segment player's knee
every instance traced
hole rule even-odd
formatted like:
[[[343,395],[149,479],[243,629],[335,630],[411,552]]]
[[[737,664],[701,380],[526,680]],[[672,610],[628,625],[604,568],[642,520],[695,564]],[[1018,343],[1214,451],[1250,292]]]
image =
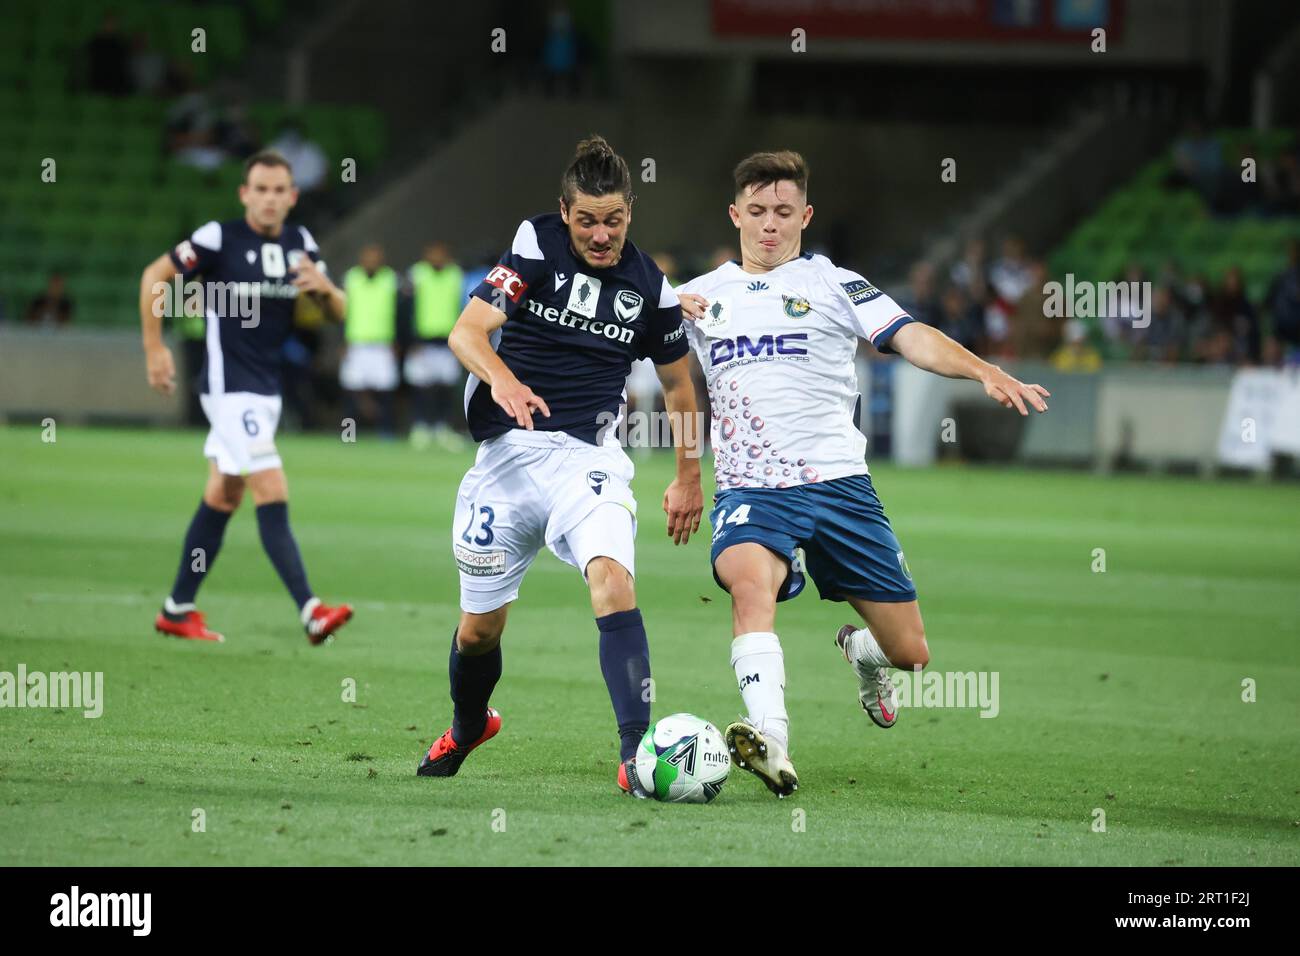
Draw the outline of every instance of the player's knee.
[[[632,576],[624,566],[610,557],[597,557],[588,563],[586,571],[594,608],[607,614],[619,610],[628,610],[635,606],[635,590]]]
[[[504,626],[504,620],[494,615],[467,615],[460,625],[457,632],[457,645],[462,654],[473,656],[489,653],[499,644]]]
[[[730,584],[730,589],[733,605],[739,613],[759,612],[774,609],[776,593],[769,583],[753,577],[744,577]]]
[[[206,490],[204,500],[211,507],[217,510],[229,513],[235,511],[241,503],[244,492],[243,482],[226,480],[210,484]]]

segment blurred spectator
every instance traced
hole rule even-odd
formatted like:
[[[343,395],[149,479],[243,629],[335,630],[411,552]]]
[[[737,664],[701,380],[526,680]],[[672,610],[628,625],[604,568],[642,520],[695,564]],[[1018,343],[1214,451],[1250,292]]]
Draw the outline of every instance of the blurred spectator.
[[[986,259],[986,246],[983,238],[973,237],[966,242],[962,258],[951,267],[950,278],[972,303],[981,306],[985,304],[988,293],[988,265]]]
[[[1267,303],[1272,315],[1274,335],[1278,338],[1283,349],[1282,360],[1287,364],[1300,363],[1300,240],[1291,239],[1287,247],[1287,267],[1272,281],[1267,297]]]
[[[46,328],[55,328],[69,324],[72,317],[73,303],[66,294],[64,276],[58,272],[50,275],[45,292],[31,301],[26,311],[25,321],[30,325]]]
[[[1232,267],[1226,272],[1220,293],[1211,300],[1211,310],[1217,330],[1226,333],[1228,340],[1228,351],[1227,360],[1237,364],[1257,364],[1261,357],[1261,330],[1257,311],[1246,297],[1240,267]]]
[[[720,267],[730,261],[739,261],[739,255],[731,246],[719,246],[714,249],[710,256],[708,270],[704,271],[711,271]]]
[[[907,291],[898,298],[899,305],[915,319],[928,325],[937,326],[940,319],[940,310],[935,284],[935,266],[927,261],[917,261],[909,271],[909,281]]]
[[[1043,263],[1036,261],[1025,261],[1026,285],[1009,318],[1009,333],[1004,345],[1008,347],[1009,356],[1020,359],[1047,359],[1060,342],[1062,333],[1062,318],[1047,316],[1045,306],[1046,294],[1044,287],[1047,280],[1046,269]]]
[[[1208,202],[1213,203],[1223,170],[1222,149],[1217,139],[1198,121],[1191,121],[1173,146],[1172,155],[1174,170],[1165,182],[1168,188],[1195,188]]]
[[[1188,324],[1186,315],[1169,284],[1163,283],[1154,287],[1150,322],[1138,341],[1134,358],[1165,363],[1174,363],[1185,359]]]
[[[1062,344],[1050,355],[1050,362],[1060,372],[1096,372],[1101,368],[1102,360],[1100,352],[1087,341],[1087,330],[1085,324],[1077,319],[1070,319],[1064,322]]]
[[[979,354],[984,351],[982,328],[983,311],[979,306],[970,300],[961,286],[953,284],[946,289],[940,301],[940,309],[935,324],[938,329],[965,347]]]
[[[664,251],[652,254],[652,259],[668,280],[670,285],[674,287],[679,284],[677,260],[672,253]]]
[[[267,147],[282,154],[290,162],[293,172],[294,181],[301,194],[307,194],[322,189],[326,184],[328,172],[328,159],[323,149],[316,143],[305,136],[301,121],[292,117],[284,123],[277,137]]]
[[[462,310],[463,270],[453,261],[446,242],[434,242],[426,248],[424,258],[409,269],[407,279],[413,302],[413,320],[415,343],[406,355],[403,367],[405,379],[414,391],[413,416],[410,438],[413,447],[424,449],[435,443],[447,450],[458,450],[465,442],[452,426],[462,414],[458,395],[462,381],[462,367],[448,345],[448,338]]]
[[[217,130],[220,116],[215,103],[208,91],[193,87],[187,69],[180,72],[181,94],[169,108],[166,123],[167,146],[174,158],[181,162],[204,171],[215,170],[226,156],[217,141]]]
[[[358,264],[349,270],[344,277],[347,305],[344,331],[346,346],[339,370],[340,385],[345,391],[345,416],[359,423],[364,410],[366,419],[377,423],[380,436],[387,439],[395,438],[395,391],[398,385],[398,373],[395,350],[396,314],[398,284],[395,272],[384,264],[383,246],[372,243],[362,249]]]
[[[120,31],[116,14],[109,10],[104,16],[99,29],[91,38],[86,49],[89,87],[94,92],[114,96],[126,96],[132,92],[132,84],[128,64],[130,49],[127,41]]]
[[[552,95],[572,95],[578,92],[580,58],[579,37],[574,27],[570,13],[563,5],[555,5],[549,14],[547,30],[542,49],[542,65],[547,92]]]
[[[133,37],[129,65],[132,87],[135,93],[150,96],[157,96],[163,94],[166,88],[168,69],[166,58],[160,53],[150,47],[147,34],[138,31]]]

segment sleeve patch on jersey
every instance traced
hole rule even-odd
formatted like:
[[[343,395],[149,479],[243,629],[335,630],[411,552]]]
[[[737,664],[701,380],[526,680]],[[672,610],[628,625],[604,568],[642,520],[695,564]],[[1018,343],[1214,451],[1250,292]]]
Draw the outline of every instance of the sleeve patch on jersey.
[[[865,280],[860,279],[841,283],[852,304],[858,306],[871,301],[883,293]]]
[[[678,327],[671,332],[664,336],[663,344],[667,345],[672,343],[683,337],[685,333],[685,329],[683,325],[679,324]]]
[[[184,269],[192,269],[198,265],[198,256],[190,240],[184,240],[175,247],[174,253]]]
[[[497,264],[488,274],[485,279],[486,283],[499,289],[514,302],[518,303],[523,293],[529,287],[517,273],[505,266]]]

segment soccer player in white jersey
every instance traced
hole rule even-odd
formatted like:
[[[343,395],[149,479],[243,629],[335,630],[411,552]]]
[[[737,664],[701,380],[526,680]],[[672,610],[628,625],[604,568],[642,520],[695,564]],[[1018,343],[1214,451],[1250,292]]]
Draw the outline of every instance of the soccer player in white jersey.
[[[843,625],[834,639],[857,676],[861,706],[876,724],[887,729],[897,720],[896,695],[887,668],[924,668],[930,654],[916,594],[903,552],[872,486],[865,460],[866,440],[853,421],[858,395],[854,359],[860,337],[882,352],[897,352],[915,366],[945,376],[980,381],[989,397],[1025,416],[1028,408],[1046,412],[1046,389],[1022,383],[911,316],[861,276],[817,255],[801,252],[801,237],[814,212],[807,200],[808,168],[800,154],[786,151],[755,153],[736,166],[734,201],[728,211],[739,233],[742,256],[678,288],[690,342],[704,369],[711,403],[716,486],[711,555],[715,579],[732,597],[733,629],[731,660],[748,716],[728,726],[726,737],[739,765],[757,776],[780,797],[798,788],[798,778],[790,759],[782,646],[775,631],[776,604],[801,593],[806,569],[823,599],[848,602],[864,623]],[[795,564],[795,548],[804,549],[804,569]]]

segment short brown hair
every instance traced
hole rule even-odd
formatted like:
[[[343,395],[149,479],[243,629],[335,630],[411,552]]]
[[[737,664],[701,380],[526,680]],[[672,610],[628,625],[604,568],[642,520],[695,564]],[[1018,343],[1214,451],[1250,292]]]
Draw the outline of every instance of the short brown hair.
[[[256,152],[245,161],[243,169],[243,184],[247,184],[249,180],[249,175],[253,167],[260,165],[274,167],[282,167],[289,171],[291,181],[293,174],[291,164],[283,155],[274,150],[267,149]]]
[[[781,181],[793,181],[806,196],[809,173],[808,165],[802,156],[793,150],[757,152],[743,159],[734,169],[735,194],[739,195],[752,186],[757,190]]]
[[[572,205],[578,191],[596,197],[619,192],[630,207],[634,198],[631,188],[630,172],[624,159],[616,153],[602,136],[593,135],[578,143],[574,157],[562,176],[561,187],[562,191],[561,198],[566,206]]]

